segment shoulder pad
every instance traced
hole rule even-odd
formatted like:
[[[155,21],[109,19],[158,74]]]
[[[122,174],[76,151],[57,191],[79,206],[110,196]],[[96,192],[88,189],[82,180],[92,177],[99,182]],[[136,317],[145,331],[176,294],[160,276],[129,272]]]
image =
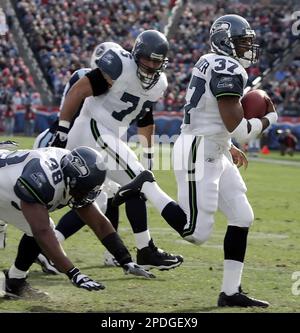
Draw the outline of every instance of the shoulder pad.
[[[116,80],[122,74],[123,66],[122,61],[118,54],[115,52],[116,50],[111,49],[109,50],[103,54],[103,56],[99,58],[96,62],[99,69],[106,74],[113,80]]]
[[[22,200],[31,203],[40,203],[46,206],[54,198],[55,190],[50,183],[42,167],[38,158],[34,158],[26,164],[23,170],[22,174],[18,179],[14,187],[14,191],[17,196]]]
[[[69,87],[68,87],[69,89],[68,90],[81,78],[87,73],[91,71],[91,69],[89,68],[83,68],[81,69],[80,69],[74,72],[71,77],[69,81],[68,82]]]

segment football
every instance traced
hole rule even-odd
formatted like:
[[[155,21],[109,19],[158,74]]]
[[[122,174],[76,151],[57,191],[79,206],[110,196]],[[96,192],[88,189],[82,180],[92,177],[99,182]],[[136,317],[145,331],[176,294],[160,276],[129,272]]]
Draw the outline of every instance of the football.
[[[241,100],[241,103],[243,107],[244,113],[244,118],[248,119],[255,118],[262,118],[267,112],[267,106],[268,108],[267,102],[265,98],[267,95],[265,91],[259,89],[255,89],[250,91],[243,96]]]

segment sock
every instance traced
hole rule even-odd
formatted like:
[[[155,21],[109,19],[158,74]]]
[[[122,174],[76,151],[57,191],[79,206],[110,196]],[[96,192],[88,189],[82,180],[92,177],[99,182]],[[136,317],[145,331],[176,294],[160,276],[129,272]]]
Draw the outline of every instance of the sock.
[[[228,225],[224,240],[224,259],[227,260],[233,260],[241,262],[245,261],[244,260],[245,255],[246,251],[247,243],[248,228],[245,228],[236,226]]]
[[[244,228],[236,226],[228,225],[224,240],[224,268],[222,290],[224,292],[228,295],[231,295],[237,292],[239,287],[241,283],[241,279],[243,268],[243,264],[246,251],[247,243],[248,228]]]
[[[107,208],[105,214],[105,215],[110,221],[116,231],[118,230],[119,220],[119,208],[114,206],[112,206],[112,202],[113,198],[109,198],[107,202]]]
[[[39,246],[33,237],[28,236],[24,234],[21,239],[18,248],[17,256],[15,262],[15,267],[19,270],[24,272],[28,271],[31,266],[34,262],[41,250]]]
[[[125,208],[127,217],[131,225],[132,229],[134,233],[140,233],[146,231],[147,231],[148,227],[147,226],[147,213],[146,204],[145,200],[140,197],[140,195],[138,195],[128,200],[125,204]]]
[[[238,289],[241,283],[241,280],[243,269],[244,264],[242,262],[231,260],[224,260],[224,268],[223,277],[222,290],[225,294],[229,296],[234,294],[238,292]]]
[[[178,232],[181,237],[187,221],[186,215],[182,209],[176,202],[172,201],[167,204],[161,213],[161,215],[172,228]]]
[[[20,279],[26,278],[28,273],[28,271],[26,271],[20,270],[15,267],[15,265],[12,265],[9,270],[8,275],[9,278]]]
[[[143,192],[149,200],[155,207],[159,212],[160,214],[162,211],[168,203],[175,201],[164,192],[159,187],[156,182],[145,182],[142,186],[141,192]]]
[[[130,254],[120,237],[116,232],[113,232],[100,241],[102,242],[102,243],[105,247],[115,258],[119,263],[122,266],[127,263],[132,262],[132,259]]]
[[[60,220],[56,227],[56,231],[57,229],[64,237],[66,239],[81,229],[85,224],[79,217],[74,210],[71,210],[63,216]]]
[[[141,249],[148,246],[151,239],[150,233],[149,230],[144,231],[139,233],[136,233],[134,234],[136,242],[137,248],[140,249]]]

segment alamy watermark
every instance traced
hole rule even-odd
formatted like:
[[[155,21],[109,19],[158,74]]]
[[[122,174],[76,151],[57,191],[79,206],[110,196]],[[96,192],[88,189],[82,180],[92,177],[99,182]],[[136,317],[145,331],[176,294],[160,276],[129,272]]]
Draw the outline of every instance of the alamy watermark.
[[[184,172],[188,181],[199,181],[203,178],[204,170],[204,138],[199,136],[195,137],[194,135],[187,134],[179,136],[156,135],[152,136],[152,142],[155,143],[155,152],[153,147],[151,154],[145,152],[142,147],[147,147],[148,143],[145,137],[138,135],[134,135],[129,138],[124,137],[124,129],[119,127],[119,134],[107,132],[100,135],[95,146],[99,147],[104,156],[107,169],[111,171],[118,171],[130,168],[134,172],[139,173],[140,169],[137,163],[137,159],[142,165],[146,169],[148,161],[144,159],[151,158],[151,170],[174,170],[174,172]]]
[[[292,13],[292,20],[294,21],[291,28],[292,32],[293,35],[296,36],[300,36],[300,11],[296,11]]]

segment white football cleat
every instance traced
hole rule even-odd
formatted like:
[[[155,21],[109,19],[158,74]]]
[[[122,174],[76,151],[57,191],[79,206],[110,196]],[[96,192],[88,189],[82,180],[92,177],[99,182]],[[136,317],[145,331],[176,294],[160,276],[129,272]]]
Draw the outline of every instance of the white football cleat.
[[[35,261],[38,264],[42,267],[42,271],[46,274],[53,275],[57,275],[61,273],[56,269],[54,265],[47,257],[40,253]]]
[[[120,267],[120,265],[113,255],[108,251],[106,250],[104,253],[103,257],[104,259],[104,266],[113,267]]]
[[[4,222],[0,221],[0,249],[4,249],[6,244],[6,229],[7,225]]]

